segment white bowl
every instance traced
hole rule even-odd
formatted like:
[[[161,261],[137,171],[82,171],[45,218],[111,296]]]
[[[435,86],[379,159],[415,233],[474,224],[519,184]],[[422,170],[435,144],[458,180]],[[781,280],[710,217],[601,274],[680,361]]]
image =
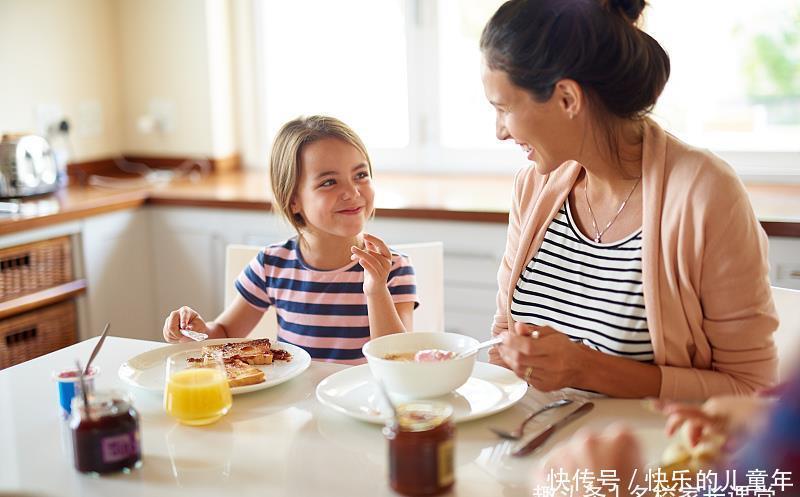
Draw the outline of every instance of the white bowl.
[[[408,332],[389,335],[374,339],[365,344],[362,349],[374,377],[381,380],[390,394],[408,399],[429,398],[447,394],[463,385],[471,376],[477,354],[471,354],[466,357],[435,362],[413,362],[383,359],[386,354],[411,353],[427,349],[439,349],[458,353],[477,346],[479,342],[474,338],[454,333],[436,332]]]

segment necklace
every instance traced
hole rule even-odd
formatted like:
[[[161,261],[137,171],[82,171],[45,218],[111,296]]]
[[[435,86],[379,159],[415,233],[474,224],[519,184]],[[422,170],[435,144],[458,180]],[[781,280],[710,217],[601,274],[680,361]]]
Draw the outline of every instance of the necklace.
[[[595,233],[594,240],[596,243],[600,243],[603,235],[616,220],[624,208],[627,202],[630,198],[641,180],[641,176],[639,177],[627,196],[620,206],[616,213],[606,225],[602,231],[598,230],[596,219],[588,199],[588,175],[587,175],[584,188],[585,198],[590,214],[593,228]]]

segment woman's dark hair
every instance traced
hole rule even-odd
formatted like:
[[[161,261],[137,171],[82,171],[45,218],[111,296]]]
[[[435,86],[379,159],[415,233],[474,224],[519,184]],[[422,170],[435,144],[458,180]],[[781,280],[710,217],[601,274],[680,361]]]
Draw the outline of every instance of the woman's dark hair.
[[[608,114],[622,118],[641,118],[651,110],[667,82],[670,71],[669,57],[659,43],[635,25],[645,6],[645,0],[510,0],[501,6],[486,25],[481,36],[480,47],[489,67],[506,72],[513,83],[529,91],[538,102],[548,101],[558,81],[565,78],[575,80],[585,92],[600,121]]]

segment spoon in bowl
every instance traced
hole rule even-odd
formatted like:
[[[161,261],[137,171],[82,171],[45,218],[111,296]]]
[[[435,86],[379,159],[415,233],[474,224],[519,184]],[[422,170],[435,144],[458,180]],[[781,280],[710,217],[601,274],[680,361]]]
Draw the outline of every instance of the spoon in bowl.
[[[475,346],[459,353],[437,349],[427,349],[421,350],[415,353],[414,358],[414,362],[437,362],[447,360],[464,358],[476,353],[480,350],[500,343],[502,342],[502,338],[498,336],[486,341],[482,342]]]

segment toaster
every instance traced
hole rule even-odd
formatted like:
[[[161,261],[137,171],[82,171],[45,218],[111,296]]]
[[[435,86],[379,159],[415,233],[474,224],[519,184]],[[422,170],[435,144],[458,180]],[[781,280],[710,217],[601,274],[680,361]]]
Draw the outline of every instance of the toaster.
[[[57,160],[49,144],[45,138],[35,135],[17,135],[5,134],[0,141],[0,198],[12,198],[43,194],[55,191],[58,187],[58,167]]]

